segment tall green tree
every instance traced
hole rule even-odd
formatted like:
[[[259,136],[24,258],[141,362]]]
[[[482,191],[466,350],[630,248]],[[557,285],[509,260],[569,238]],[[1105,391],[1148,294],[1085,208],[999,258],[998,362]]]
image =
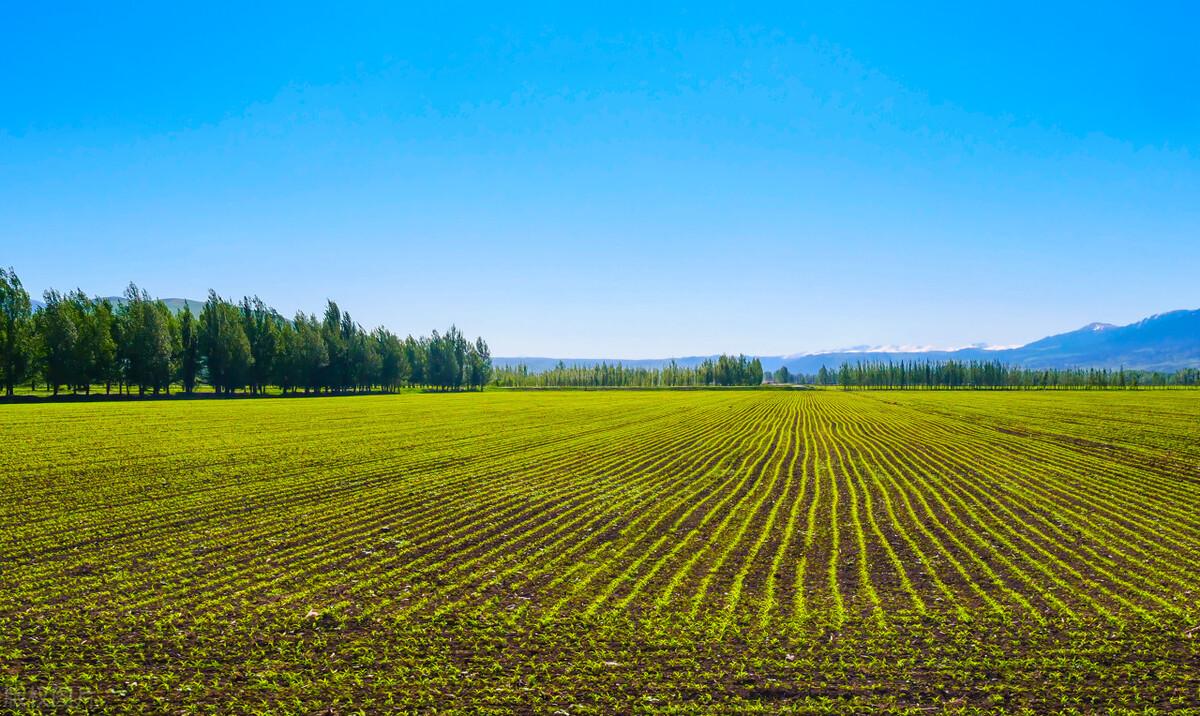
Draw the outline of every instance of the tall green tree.
[[[444,337],[453,356],[454,362],[459,370],[449,373],[449,381],[446,387],[452,389],[457,390],[467,382],[470,370],[469,361],[469,343],[463,334],[455,325],[451,325]]]
[[[248,379],[252,393],[261,393],[275,374],[279,347],[279,324],[283,321],[275,311],[267,307],[262,300],[256,296],[252,298],[245,298],[240,306],[244,332],[250,347],[251,359],[248,372]]]
[[[53,395],[58,395],[61,386],[75,387],[79,385],[82,371],[78,361],[79,326],[72,302],[55,290],[51,289],[43,293],[44,306],[35,316],[35,327],[38,340],[38,356],[41,362],[43,378],[51,389]]]
[[[88,382],[104,385],[106,394],[110,394],[112,384],[120,379],[114,308],[108,299],[93,299],[90,304],[83,340],[90,355]]]
[[[131,283],[125,292],[123,301],[117,312],[117,318],[122,349],[126,384],[138,386],[139,396],[150,390],[156,394],[163,389],[168,389],[172,373],[172,360],[176,353],[171,314],[164,302],[151,299],[148,294]]]
[[[0,376],[7,396],[13,396],[16,385],[25,380],[31,367],[33,346],[33,318],[30,298],[14,270],[0,268]]]
[[[182,350],[180,326],[177,316],[162,300],[155,300],[152,305],[159,321],[166,331],[168,340],[168,346],[163,359],[155,364],[155,382],[154,389],[156,393],[161,389],[170,395],[171,385],[178,373],[178,363]]]
[[[279,387],[285,395],[294,392],[301,383],[301,377],[297,368],[296,358],[299,352],[299,346],[298,333],[292,321],[283,320],[279,325],[277,340],[278,353],[273,367],[272,382]]]
[[[179,317],[180,333],[180,355],[179,359],[180,379],[185,394],[193,394],[196,383],[200,366],[199,341],[196,322],[189,306],[185,306]]]
[[[428,358],[426,376],[426,382],[435,387],[445,390],[456,388],[462,383],[462,362],[459,357],[457,330],[453,326],[444,334],[439,334],[436,330],[431,334],[428,345]]]
[[[253,359],[249,342],[245,332],[241,314],[237,307],[210,291],[200,316],[200,328],[198,336],[198,346],[209,383],[217,393],[231,395],[234,391],[247,385]]]
[[[343,313],[334,301],[328,300],[321,327],[321,334],[327,357],[327,363],[325,367],[323,385],[329,391],[340,390],[348,383],[348,348],[343,329]]]
[[[304,387],[305,392],[319,392],[328,373],[329,356],[322,330],[322,324],[315,315],[305,315],[301,313],[296,316],[294,323],[296,329],[298,354],[294,357],[298,379],[297,385]]]
[[[430,385],[429,374],[429,339],[424,337],[417,339],[410,335],[404,339],[404,348],[405,358],[409,367],[408,385]]]
[[[469,385],[473,388],[481,389],[492,381],[492,368],[489,345],[481,337],[477,337],[476,341],[470,346],[469,357]]]
[[[373,385],[379,384],[382,367],[382,358],[378,350],[376,342],[359,327],[355,328],[349,340],[349,360],[351,373],[350,384],[356,391],[370,391]]]
[[[396,336],[385,329],[381,327],[371,333],[370,337],[379,360],[377,383],[383,391],[393,391],[400,385],[401,376],[404,371],[403,361],[404,361],[403,345]]]

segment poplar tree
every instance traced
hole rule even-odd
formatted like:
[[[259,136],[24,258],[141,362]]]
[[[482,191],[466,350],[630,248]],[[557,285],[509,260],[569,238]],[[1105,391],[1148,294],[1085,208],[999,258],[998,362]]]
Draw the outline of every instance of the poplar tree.
[[[43,378],[56,397],[61,386],[78,386],[81,372],[78,363],[78,350],[79,332],[76,318],[72,314],[72,304],[56,290],[50,289],[43,293],[44,306],[35,316],[35,327],[38,340],[38,355],[42,368]]]
[[[238,388],[246,386],[252,359],[251,348],[244,329],[241,314],[234,305],[216,295],[215,291],[211,291],[201,312],[198,339],[198,348],[209,382],[217,393],[231,395]]]
[[[16,385],[24,380],[28,375],[31,363],[33,322],[30,298],[12,267],[6,270],[0,267],[0,376],[7,396],[13,396]]]
[[[186,304],[180,316],[180,356],[179,360],[180,372],[180,378],[185,394],[192,394],[196,383],[200,359],[196,323],[190,308]]]

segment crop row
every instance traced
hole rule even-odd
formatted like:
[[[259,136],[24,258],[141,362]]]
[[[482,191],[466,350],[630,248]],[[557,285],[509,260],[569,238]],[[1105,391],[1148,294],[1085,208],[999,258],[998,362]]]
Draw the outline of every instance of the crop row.
[[[665,685],[715,655],[748,643],[754,660],[776,658],[754,650],[779,642],[832,649],[832,635],[865,640],[857,649],[876,654],[875,641],[919,628],[931,645],[961,653],[943,640],[973,622],[1005,635],[999,655],[1063,630],[1082,635],[1079,650],[1121,663],[1134,653],[1088,643],[1091,633],[1121,635],[1148,629],[1179,664],[1173,634],[1194,633],[1200,584],[1200,452],[1195,450],[1200,409],[1190,394],[891,393],[761,390],[720,392],[503,393],[383,396],[348,399],[13,405],[1,412],[7,447],[0,457],[0,656],[19,666],[4,679],[20,684],[80,679],[112,689],[111,673],[136,673],[148,693],[211,688],[205,680],[250,678],[216,656],[233,650],[266,659],[252,678],[267,693],[326,688],[279,670],[279,663],[322,649],[360,655],[363,670],[382,652],[396,659],[393,688],[405,683],[422,705],[438,704],[434,691],[494,663],[468,658],[440,640],[448,633],[483,650],[509,643],[521,674],[556,655],[528,652],[539,628],[562,637],[624,631],[630,661],[648,642],[671,644]],[[418,641],[396,646],[380,624]],[[744,678],[704,666],[713,682]],[[459,671],[419,676],[421,668],[448,668],[449,658]],[[151,633],[163,656],[146,661]]]

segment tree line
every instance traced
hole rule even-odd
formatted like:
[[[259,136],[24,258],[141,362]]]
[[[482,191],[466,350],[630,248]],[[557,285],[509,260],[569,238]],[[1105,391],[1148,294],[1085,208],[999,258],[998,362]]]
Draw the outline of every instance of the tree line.
[[[170,393],[173,385],[190,394],[203,382],[219,394],[261,394],[273,386],[285,394],[393,391],[408,385],[448,390],[480,389],[493,379],[489,347],[482,337],[470,342],[456,327],[424,337],[399,337],[383,327],[367,331],[331,299],[321,317],[300,312],[288,320],[255,296],[236,303],[211,292],[197,316],[186,306],[178,314],[131,283],[120,301],[89,297],[79,290],[64,293],[51,289],[43,293],[44,305],[36,310],[13,269],[0,269],[0,380],[11,397],[17,385],[46,386],[55,396],[63,389],[85,394],[102,385],[105,392]]]
[[[742,355],[732,356],[722,354],[714,359],[706,359],[695,367],[684,367],[673,361],[660,368],[632,367],[617,363],[603,362],[591,365],[567,365],[560,360],[553,369],[540,372],[531,372],[526,365],[496,367],[494,384],[505,387],[634,387],[735,386],[758,385],[763,382],[763,370],[759,360]]]
[[[947,361],[862,361],[842,364],[835,371],[823,366],[815,375],[791,374],[785,368],[775,371],[772,377],[774,382],[877,389],[946,388],[987,389],[1051,389],[1055,388],[1126,389],[1143,387],[1200,386],[1200,369],[1192,368],[1182,369],[1173,373],[1123,369],[1091,368],[1037,369],[1010,365],[995,361]]]

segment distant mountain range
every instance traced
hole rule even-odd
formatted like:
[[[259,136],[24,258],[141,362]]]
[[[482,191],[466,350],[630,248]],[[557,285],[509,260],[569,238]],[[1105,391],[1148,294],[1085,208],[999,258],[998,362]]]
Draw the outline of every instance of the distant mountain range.
[[[993,348],[978,346],[952,350],[897,350],[865,348],[784,356],[757,356],[766,370],[773,371],[786,364],[789,371],[809,374],[816,373],[823,366],[836,370],[842,363],[859,361],[992,360],[1032,368],[1119,368],[1167,371],[1200,366],[1200,309],[1174,311],[1153,316],[1125,326],[1092,323],[1077,330],[1047,337],[1019,347]],[[658,368],[673,360],[681,366],[694,366],[713,356],[685,356],[674,358],[629,360],[609,359],[564,359],[541,357],[494,357],[493,362],[500,367],[524,364],[533,372],[548,370],[560,361],[568,365],[591,365],[601,362],[618,362],[631,367]]]

